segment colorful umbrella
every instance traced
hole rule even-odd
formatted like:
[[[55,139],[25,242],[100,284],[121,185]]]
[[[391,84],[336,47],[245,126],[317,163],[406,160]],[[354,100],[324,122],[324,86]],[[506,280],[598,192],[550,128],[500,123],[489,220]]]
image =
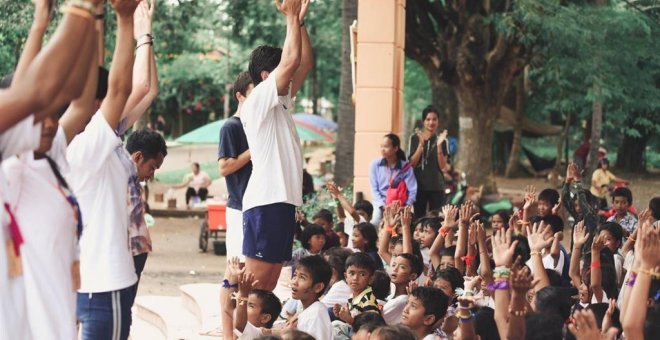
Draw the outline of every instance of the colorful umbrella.
[[[337,130],[338,126],[336,122],[325,118],[318,115],[303,113],[297,113],[292,116],[296,122],[301,122],[305,123],[310,126],[312,126],[318,129],[333,130]]]
[[[226,120],[222,119],[217,121],[212,122],[189,132],[176,139],[176,142],[184,144],[219,144],[219,133]],[[301,141],[315,141],[333,143],[335,140],[333,136],[319,129],[302,122],[296,121],[296,129]]]

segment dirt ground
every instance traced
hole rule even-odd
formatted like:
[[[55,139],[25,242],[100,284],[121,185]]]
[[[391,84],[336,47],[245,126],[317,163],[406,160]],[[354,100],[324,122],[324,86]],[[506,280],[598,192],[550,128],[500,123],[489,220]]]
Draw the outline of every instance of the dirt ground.
[[[193,218],[157,218],[155,227],[151,229],[154,252],[150,254],[140,284],[139,295],[179,295],[178,287],[182,284],[208,282],[219,282],[224,272],[226,257],[213,255],[211,243],[208,252],[202,254],[198,248],[199,229],[203,219]],[[636,176],[627,177],[623,174],[616,174],[632,181],[631,188],[634,195],[634,204],[639,210],[645,207],[650,198],[660,194],[660,176],[656,175]],[[528,184],[534,184],[539,190],[548,187],[549,183],[542,179],[523,178],[519,179],[511,179],[497,178],[498,188],[508,191],[521,190]]]

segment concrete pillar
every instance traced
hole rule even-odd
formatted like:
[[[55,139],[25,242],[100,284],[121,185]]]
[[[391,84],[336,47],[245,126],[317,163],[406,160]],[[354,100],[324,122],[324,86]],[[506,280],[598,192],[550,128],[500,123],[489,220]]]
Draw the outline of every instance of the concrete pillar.
[[[371,200],[371,192],[369,182],[369,166],[372,161],[380,157],[380,144],[385,134],[392,132],[400,135],[402,127],[403,101],[403,86],[405,31],[405,0],[358,0],[357,56],[355,128],[354,191],[364,193],[366,198]]]

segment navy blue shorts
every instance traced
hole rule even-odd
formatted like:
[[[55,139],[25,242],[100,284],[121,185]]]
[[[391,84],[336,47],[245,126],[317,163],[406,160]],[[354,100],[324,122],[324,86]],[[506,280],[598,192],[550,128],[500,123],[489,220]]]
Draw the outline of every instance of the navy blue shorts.
[[[291,260],[292,256],[292,250],[296,218],[296,206],[285,203],[276,203],[267,205],[255,207],[243,212],[243,226],[244,236],[242,252],[245,256],[271,263],[279,263]]]

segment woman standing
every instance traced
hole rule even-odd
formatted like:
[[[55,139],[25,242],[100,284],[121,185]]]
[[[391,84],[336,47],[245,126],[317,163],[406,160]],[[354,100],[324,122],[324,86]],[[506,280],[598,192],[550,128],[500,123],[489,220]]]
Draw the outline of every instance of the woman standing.
[[[419,187],[414,206],[415,218],[421,217],[429,210],[437,210],[441,208],[445,200],[445,184],[443,171],[448,169],[446,145],[447,130],[442,131],[439,135],[435,135],[439,125],[439,115],[437,110],[433,106],[429,106],[423,110],[422,119],[424,130],[412,135],[409,145],[409,159],[414,171],[415,177]]]
[[[412,205],[415,201],[417,190],[417,182],[411,168],[406,160],[405,153],[401,150],[399,137],[396,134],[390,133],[385,135],[381,144],[381,153],[383,157],[373,161],[370,167],[370,173],[369,177],[373,198],[374,211],[371,223],[376,225],[380,222],[384,208],[387,203],[387,192],[390,187],[390,183],[395,179],[399,179],[407,186],[407,198],[405,202],[400,202],[400,205]]]

